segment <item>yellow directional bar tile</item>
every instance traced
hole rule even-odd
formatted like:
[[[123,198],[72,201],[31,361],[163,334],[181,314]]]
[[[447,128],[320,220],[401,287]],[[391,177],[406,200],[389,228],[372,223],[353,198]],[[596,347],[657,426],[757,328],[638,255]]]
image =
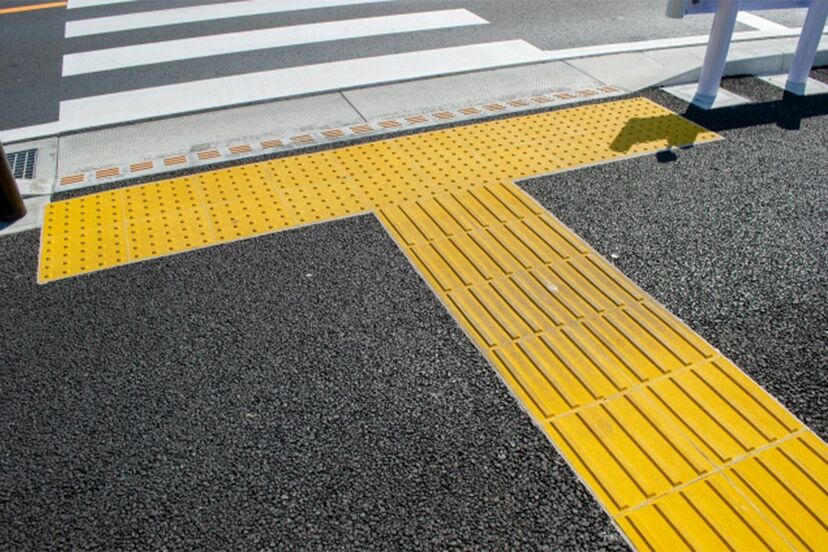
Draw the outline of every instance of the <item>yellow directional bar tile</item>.
[[[819,549],[828,539],[824,524],[828,513],[828,447],[753,381],[625,277],[515,185],[505,182],[474,186],[462,194],[449,193],[381,209],[378,217],[522,404],[637,548],[661,550],[704,549]],[[483,200],[491,217],[459,217],[445,205],[469,205],[468,214]]]
[[[43,229],[39,281],[45,282],[141,260],[365,212],[373,211],[419,272],[634,546],[640,549],[818,549],[828,542],[828,447],[753,381],[635,285],[513,183],[515,179],[719,138],[707,131],[645,99],[633,99],[482,123],[254,164],[96,194],[48,205]]]

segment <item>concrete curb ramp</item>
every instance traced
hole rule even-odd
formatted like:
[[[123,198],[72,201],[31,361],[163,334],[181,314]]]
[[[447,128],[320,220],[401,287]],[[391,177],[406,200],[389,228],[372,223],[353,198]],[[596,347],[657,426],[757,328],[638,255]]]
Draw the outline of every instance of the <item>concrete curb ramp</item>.
[[[428,284],[633,545],[639,549],[816,549],[828,542],[828,446],[738,368],[623,275],[513,183],[514,179],[714,140],[720,137],[646,100],[632,99],[488,122],[221,170],[162,182],[107,191],[48,205],[42,236],[39,281],[43,283],[156,257],[373,211]]]

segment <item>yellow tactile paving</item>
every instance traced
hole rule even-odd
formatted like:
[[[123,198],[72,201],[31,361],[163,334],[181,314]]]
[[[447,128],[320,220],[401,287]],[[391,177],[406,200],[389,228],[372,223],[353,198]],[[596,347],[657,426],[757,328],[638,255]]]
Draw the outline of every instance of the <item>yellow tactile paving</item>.
[[[478,124],[243,166],[53,203],[46,210],[39,280],[44,282],[153,257],[363,212],[374,212],[421,274],[634,545],[642,549],[816,549],[828,542],[825,526],[828,472],[826,445],[726,359],[643,292],[514,184],[513,179],[716,138],[712,134],[646,100],[634,99]]]
[[[127,212],[116,215],[125,232],[96,234],[94,243],[73,239],[65,240],[65,247],[41,256],[39,280],[44,282],[147,258],[290,227],[383,208],[448,192],[455,194],[445,199],[445,209],[468,210],[465,216],[485,227],[502,221],[511,211],[484,190],[479,197],[468,197],[476,183],[509,180],[677,145],[713,140],[716,136],[644,99],[633,99],[482,123],[301,156],[269,161],[89,196],[48,206],[43,231],[44,241],[76,231],[66,223],[64,203],[72,204],[71,224],[92,225],[116,205]],[[526,243],[514,244],[545,263],[556,248],[531,235]],[[138,220],[170,210],[188,214],[188,220],[176,222],[168,217],[155,220]],[[490,239],[514,242],[513,229],[508,228]],[[428,220],[408,220],[408,214],[402,214],[407,223],[429,232]],[[144,213],[134,195],[160,212]],[[94,261],[77,264],[75,257],[88,255],[90,245]],[[183,196],[170,195],[183,187],[189,191]],[[471,247],[462,243],[449,246]]]
[[[820,549],[828,540],[825,524],[828,513],[828,448],[753,381],[616,270],[515,185],[503,182],[474,186],[461,193],[447,193],[383,208],[378,216],[461,325],[636,547],[663,550],[698,549]],[[467,215],[484,206],[478,217]]]

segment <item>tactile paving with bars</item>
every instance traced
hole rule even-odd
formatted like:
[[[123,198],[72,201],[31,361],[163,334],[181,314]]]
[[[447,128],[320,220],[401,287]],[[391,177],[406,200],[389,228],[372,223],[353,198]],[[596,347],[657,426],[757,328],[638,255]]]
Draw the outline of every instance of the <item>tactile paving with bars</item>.
[[[818,549],[828,538],[824,523],[828,507],[828,465],[825,445],[753,381],[624,276],[517,187],[506,181],[469,188],[380,209],[378,215],[413,263],[543,430],[639,549],[675,550],[686,549]]]
[[[818,548],[828,540],[825,521],[828,510],[828,455],[825,444],[736,367],[633,284],[515,185],[513,179],[711,139],[718,137],[646,100],[635,99],[484,123],[255,164],[81,197],[49,205],[44,227],[39,280],[44,282],[147,258],[373,210],[421,274],[634,545],[642,549],[707,549]]]

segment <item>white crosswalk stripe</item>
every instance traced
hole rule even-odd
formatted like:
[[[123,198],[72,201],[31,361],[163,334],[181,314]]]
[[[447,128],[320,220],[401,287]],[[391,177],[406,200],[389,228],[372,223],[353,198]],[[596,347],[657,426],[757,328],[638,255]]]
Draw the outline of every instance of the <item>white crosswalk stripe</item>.
[[[67,9],[73,9],[95,7],[112,4],[119,4],[138,1],[136,0],[68,0]]]
[[[391,0],[245,0],[229,2],[134,12],[67,21],[64,34],[71,45],[81,36],[87,46],[100,39],[110,47],[67,53],[63,59],[63,76],[83,91],[103,83],[108,93],[61,100],[57,128],[65,132],[256,102],[400,81],[544,61],[549,55],[517,37],[499,37],[490,42],[478,42],[481,34],[468,30],[490,22],[466,9],[448,9],[394,14],[396,4]],[[281,13],[304,10],[303,24],[272,26]],[[71,0],[73,9],[123,3],[130,0]],[[189,36],[176,38],[176,28],[154,32],[155,28],[198,22],[200,27],[188,27]],[[236,18],[248,29],[236,32],[210,32],[214,27],[226,30],[233,25],[212,22]],[[282,60],[279,52],[290,47],[290,60],[314,59],[309,64],[296,66]],[[342,59],[339,49],[317,45],[338,44],[346,39],[350,59]],[[98,39],[93,36],[121,31],[134,32]],[[154,41],[141,41],[143,30],[149,29]],[[411,39],[442,31],[438,39]],[[392,35],[405,35],[403,42],[383,37]],[[238,74],[238,67],[252,67],[247,73]],[[146,84],[145,74],[155,79],[152,85]],[[350,11],[325,11],[350,6]],[[147,1],[141,5],[155,7],[159,4]],[[270,16],[266,21],[250,16]],[[419,43],[432,45],[418,50]],[[230,54],[247,57],[227,58]]]
[[[65,28],[65,34],[67,38],[140,29],[214,20],[305,10],[387,2],[393,0],[246,0],[244,1],[151,11],[106,17],[85,19],[67,22]]]
[[[65,55],[63,59],[63,76],[75,75],[135,66],[139,66],[239,52],[372,36],[484,24],[488,22],[464,9],[427,12],[344,20],[208,36],[105,49]]]
[[[67,128],[83,128],[244,103],[423,77],[438,74],[448,74],[545,60],[546,56],[542,51],[521,40],[517,40],[365,58],[291,68],[156,87],[60,102],[60,121]]]

